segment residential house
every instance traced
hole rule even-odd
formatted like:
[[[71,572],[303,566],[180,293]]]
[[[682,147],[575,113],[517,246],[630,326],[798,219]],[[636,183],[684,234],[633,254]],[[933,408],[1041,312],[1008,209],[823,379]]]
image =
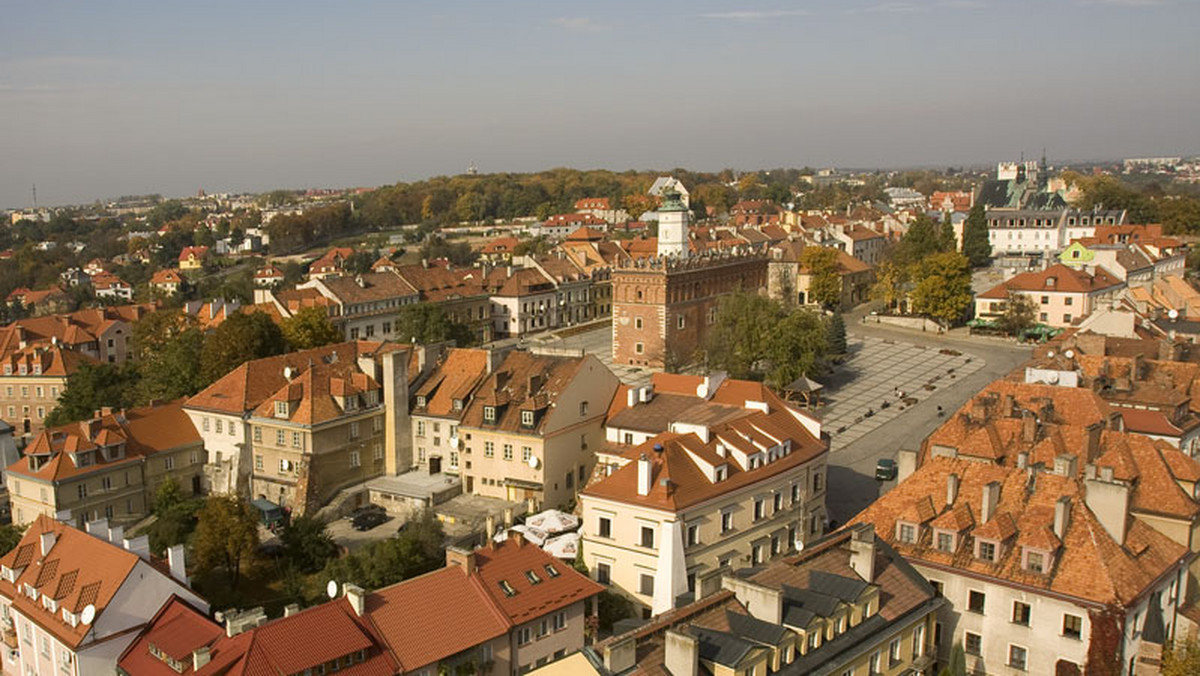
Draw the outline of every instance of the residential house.
[[[103,409],[87,420],[41,431],[25,449],[24,456],[6,467],[5,482],[10,498],[14,523],[25,525],[41,514],[55,518],[68,513],[78,526],[99,518],[122,524],[134,523],[148,516],[158,487],[168,480],[176,482],[184,495],[197,495],[201,493],[204,458],[203,442],[178,402],[119,411]]]
[[[345,261],[355,253],[353,249],[348,247],[334,247],[310,264],[308,271],[309,280],[316,280],[339,276],[343,273]]]
[[[554,280],[537,268],[518,268],[510,265],[492,269],[483,280],[491,299],[493,335],[497,337],[514,336],[557,328],[559,318],[557,302],[558,294]]]
[[[460,473],[467,493],[516,501],[533,499],[536,504],[551,506],[565,505],[572,502],[595,463],[595,450],[604,442],[604,414],[618,385],[617,378],[594,356],[568,357],[546,356],[514,350],[489,372],[467,403],[457,430],[462,453],[460,465],[446,464],[443,471]]]
[[[240,613],[221,613],[216,623],[180,599],[172,599],[120,656],[120,674],[156,676],[191,672],[199,676],[217,675],[353,673],[368,676],[435,676],[440,673],[520,674],[561,658],[583,647],[585,632],[585,605],[603,590],[600,586],[516,535],[505,542],[472,551],[448,548],[446,567],[369,593],[351,583],[343,584],[338,598],[303,610],[287,608],[284,617],[268,621],[260,608]]]
[[[778,205],[768,200],[743,200],[733,205],[729,210],[729,214],[734,226],[738,228],[747,227],[758,227],[778,223],[781,209]]]
[[[607,231],[609,224],[604,218],[594,216],[589,213],[569,213],[552,215],[542,222],[531,229],[536,235],[555,238],[562,238],[568,236],[580,227],[589,227],[595,230]]]
[[[593,292],[593,280],[591,275],[584,271],[563,253],[558,253],[547,256],[536,257],[526,256],[523,262],[527,265],[537,269],[554,283],[556,291],[556,299],[553,311],[555,327],[567,327],[591,321],[595,318],[592,314],[593,304],[591,296]]]
[[[170,269],[163,269],[155,272],[150,281],[150,287],[155,291],[165,295],[174,295],[180,292],[184,284],[184,279],[178,270]]]
[[[1038,322],[1054,327],[1068,327],[1078,318],[1088,316],[1095,308],[1112,305],[1126,284],[1100,266],[1092,274],[1059,263],[1039,272],[1023,272],[975,297],[975,316],[981,318],[995,318],[1003,315],[1010,293],[1016,293],[1026,297],[1036,308]]]
[[[620,388],[610,408],[605,434],[611,446],[601,453],[602,470],[580,495],[583,515],[582,544],[585,565],[597,581],[614,585],[641,606],[646,617],[671,610],[681,595],[704,596],[718,588],[722,573],[764,564],[819,538],[825,529],[826,460],[828,447],[817,419],[789,405],[760,383],[704,377],[655,374],[651,388]]]
[[[189,246],[183,248],[178,258],[179,269],[184,270],[198,270],[202,269],[208,255],[208,247],[204,246]]]
[[[871,524],[883,539],[927,579],[950,604],[940,612],[935,630],[939,660],[946,661],[954,644],[963,645],[969,672],[1074,673],[1099,668],[1098,661],[1121,673],[1135,673],[1136,661],[1146,643],[1161,645],[1172,633],[1187,595],[1187,567],[1194,555],[1185,547],[1129,513],[1131,484],[1118,478],[1114,466],[1087,464],[1081,477],[1068,461],[1051,465],[1004,466],[961,457],[936,455],[853,519],[851,524]]]
[[[802,304],[811,303],[808,292],[813,276],[812,272],[801,263],[803,250],[807,245],[801,241],[791,240],[774,246],[769,251],[767,292],[771,298]],[[836,266],[840,281],[840,308],[849,309],[869,299],[870,288],[874,281],[874,272],[871,266],[839,249],[834,248],[837,255]]]
[[[347,340],[385,340],[395,337],[395,319],[401,307],[419,302],[420,293],[401,276],[392,272],[370,272],[352,277],[347,277],[330,273],[315,277],[310,273],[311,280],[298,286],[297,290],[314,289],[332,303]]]
[[[457,268],[448,263],[424,262],[416,265],[395,266],[394,272],[417,291],[421,302],[436,303],[450,321],[466,325],[480,343],[490,342],[493,338],[492,311],[491,297],[482,282],[486,274],[485,268]]]
[[[874,266],[880,263],[884,259],[887,240],[883,235],[872,229],[862,225],[853,225],[834,230],[832,234],[836,240],[841,243],[839,247],[852,257],[870,266]]]
[[[207,603],[188,588],[182,544],[169,549],[169,564],[151,558],[147,537],[127,538],[120,526],[109,527],[103,519],[89,523],[86,533],[42,515],[32,522],[15,548],[0,558],[0,607],[5,645],[3,665],[4,674],[59,674],[70,676],[113,673],[118,656],[153,618],[156,610],[170,598],[178,597],[207,613]]]
[[[843,530],[798,553],[781,558],[744,576],[726,575],[720,590],[662,615],[648,623],[587,648],[575,659],[573,671],[552,672],[553,666],[533,673],[609,674],[763,674],[804,675],[934,674],[934,634],[936,613],[947,603],[906,561],[867,527]]]
[[[61,288],[56,286],[47,289],[39,290],[31,290],[22,286],[13,290],[7,297],[7,304],[11,307],[19,305],[34,316],[42,316],[67,312],[73,305],[72,298]]]
[[[208,456],[205,472],[208,491],[261,497],[301,511],[318,506],[340,488],[381,474],[395,475],[412,467],[411,433],[408,426],[408,388],[425,366],[426,351],[393,344],[353,341],[246,362],[188,400],[183,407],[203,439]]]
[[[415,465],[417,469],[435,474],[445,469],[456,472],[464,465],[461,456],[463,441],[458,429],[479,385],[503,357],[503,353],[480,349],[452,348],[443,354],[428,376],[413,392],[413,403],[410,411]]]
[[[254,283],[256,287],[273,287],[282,283],[285,277],[284,273],[277,267],[273,265],[268,265],[258,269],[254,272]]]
[[[584,213],[602,219],[610,224],[626,223],[629,219],[629,215],[625,210],[618,207],[613,207],[610,198],[583,198],[576,201],[574,207],[577,213]]]
[[[133,290],[132,286],[115,275],[107,273],[102,273],[91,277],[92,288],[96,297],[101,298],[131,301],[133,297]]]
[[[514,237],[507,236],[503,237],[498,237],[486,243],[480,251],[480,260],[492,263],[506,264],[511,262],[515,250],[520,241]]]

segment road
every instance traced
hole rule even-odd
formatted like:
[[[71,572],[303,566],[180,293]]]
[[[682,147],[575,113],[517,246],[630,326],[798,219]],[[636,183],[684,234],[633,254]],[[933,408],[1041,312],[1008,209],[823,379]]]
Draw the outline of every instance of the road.
[[[850,382],[869,381],[876,398],[886,399],[899,386],[907,395],[916,394],[918,402],[879,424],[867,423],[871,428],[847,443],[840,443],[835,427],[829,462],[829,489],[827,504],[831,519],[840,524],[859,512],[891,487],[892,483],[881,484],[874,479],[874,466],[879,458],[894,457],[901,448],[915,449],[944,419],[938,416],[936,407],[941,406],[948,414],[956,410],[972,396],[1029,358],[1029,347],[989,338],[969,338],[961,329],[942,335],[860,322],[866,311],[865,307],[846,315],[849,343],[866,346],[868,360],[855,355],[842,368],[851,372],[837,374],[831,381],[831,405],[819,414],[840,426],[847,419],[848,413],[838,400],[848,386],[837,386],[843,380]],[[911,387],[914,381],[920,382],[938,374],[939,369],[943,371],[932,391]],[[902,365],[878,358],[881,349],[891,350]],[[861,401],[843,399],[852,410],[861,410]],[[942,353],[941,349],[962,353],[959,359]],[[943,373],[948,368],[957,368],[954,374]]]

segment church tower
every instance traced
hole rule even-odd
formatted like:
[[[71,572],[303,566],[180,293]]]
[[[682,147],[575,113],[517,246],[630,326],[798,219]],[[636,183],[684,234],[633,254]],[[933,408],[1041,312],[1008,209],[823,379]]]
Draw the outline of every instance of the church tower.
[[[659,216],[657,251],[658,257],[671,256],[685,259],[689,255],[688,218],[688,209],[683,203],[679,192],[673,189],[663,194],[663,202],[657,211]]]

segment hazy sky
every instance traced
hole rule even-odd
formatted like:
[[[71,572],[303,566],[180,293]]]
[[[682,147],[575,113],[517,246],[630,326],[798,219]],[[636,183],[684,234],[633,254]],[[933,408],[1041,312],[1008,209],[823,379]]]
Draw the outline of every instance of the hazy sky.
[[[0,206],[27,206],[33,182],[43,205],[153,192],[169,195],[289,187],[378,185],[462,171],[474,161],[482,172],[534,170],[553,167],[743,169],[779,166],[880,166],[984,163],[1047,150],[1052,160],[1200,152],[1200,3],[1195,0],[814,0],[582,2],[453,2],[175,2],[77,2],[0,0]]]

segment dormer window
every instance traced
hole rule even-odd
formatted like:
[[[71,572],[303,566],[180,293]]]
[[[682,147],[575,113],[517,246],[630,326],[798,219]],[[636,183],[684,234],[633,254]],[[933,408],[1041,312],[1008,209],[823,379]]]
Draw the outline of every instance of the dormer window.
[[[896,527],[896,537],[899,542],[910,544],[915,544],[917,537],[917,529],[916,525],[911,523],[898,521]]]
[[[41,363],[35,363],[32,367],[32,371],[34,375],[41,375]]]
[[[1023,567],[1030,572],[1039,573],[1045,573],[1048,566],[1048,556],[1044,551],[1025,548],[1024,553],[1025,560]]]
[[[509,597],[516,596],[517,592],[507,580],[500,580],[498,584],[505,594]]]
[[[948,531],[937,531],[935,545],[938,550],[949,553],[953,553],[956,548],[956,534]]]
[[[716,468],[715,473],[715,477],[717,482],[724,481],[727,477],[728,470],[726,466],[721,466]]]
[[[13,372],[11,364],[5,364],[3,368],[3,373],[7,376],[12,375]]]
[[[494,406],[485,406],[483,409],[483,418],[485,422],[492,423],[496,422],[496,410]]]
[[[533,585],[537,585],[542,581],[540,577],[532,570],[525,570],[525,576],[529,582]]]
[[[461,411],[463,408],[463,400],[455,398],[452,405],[454,411]]]
[[[275,404],[275,416],[279,418],[287,418],[289,414],[289,406],[287,401],[277,401]]]
[[[417,407],[424,408],[427,404],[427,398],[423,395],[418,395],[416,398]]]
[[[27,375],[27,366],[24,364],[20,364],[19,367],[19,375]]]
[[[985,540],[977,539],[976,544],[976,558],[989,562],[995,562],[997,557],[998,547],[997,543],[992,540]]]
[[[534,412],[530,410],[523,410],[521,413],[521,422],[523,426],[528,427],[532,427],[534,423]]]

